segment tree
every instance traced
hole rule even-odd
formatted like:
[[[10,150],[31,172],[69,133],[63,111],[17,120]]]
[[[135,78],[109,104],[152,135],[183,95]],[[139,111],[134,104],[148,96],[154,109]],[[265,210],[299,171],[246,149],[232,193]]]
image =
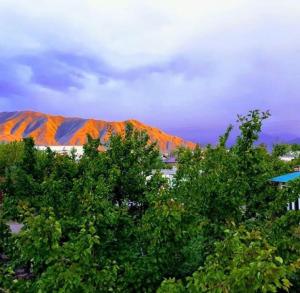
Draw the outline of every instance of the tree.
[[[238,159],[237,164],[238,175],[244,178],[244,181],[247,186],[247,190],[244,191],[245,203],[245,217],[248,218],[258,217],[263,216],[265,204],[268,200],[269,193],[273,191],[268,183],[268,179],[274,175],[272,165],[273,162],[265,148],[261,146],[256,147],[254,144],[258,139],[262,128],[263,121],[270,116],[270,112],[260,112],[259,110],[250,111],[248,115],[244,116],[238,115],[238,121],[240,124],[239,128],[241,133],[238,137],[235,146],[233,147],[233,151],[236,155]]]
[[[107,168],[109,171],[108,177],[112,179],[112,200],[119,205],[128,205],[133,212],[141,213],[147,208],[148,204],[146,198],[146,194],[147,190],[151,189],[151,185],[155,182],[156,177],[152,177],[153,173],[154,173],[162,168],[162,162],[156,144],[149,141],[149,137],[146,133],[135,130],[131,124],[127,124],[124,137],[120,135],[112,135],[106,154],[107,162]]]
[[[4,215],[0,214],[0,255],[4,254],[6,250],[9,243],[9,239],[11,235],[10,229],[3,218],[3,216]]]
[[[275,155],[273,156],[278,157],[286,155],[291,149],[289,145],[287,144],[277,144],[273,145],[272,155]]]
[[[7,168],[11,167],[13,165],[19,164],[23,156],[24,147],[24,143],[22,142],[10,142],[12,143],[8,143],[0,144],[0,176],[5,176],[5,172]]]
[[[288,292],[292,285],[288,278],[300,267],[300,260],[294,263],[286,264],[283,260],[276,252],[276,248],[267,243],[259,231],[248,231],[241,227],[236,231],[227,230],[225,240],[217,243],[215,253],[208,258],[204,266],[199,268],[192,276],[187,278],[183,283],[182,281],[176,282],[173,278],[164,282],[158,291],[159,293],[168,292],[244,292],[276,292],[281,289]]]
[[[23,139],[24,145],[24,151],[20,165],[23,171],[27,173],[28,175],[32,175],[34,177],[36,174],[36,153],[35,144],[33,138],[29,137]]]
[[[300,144],[292,144],[291,146],[291,150],[292,152],[296,152],[300,151]]]

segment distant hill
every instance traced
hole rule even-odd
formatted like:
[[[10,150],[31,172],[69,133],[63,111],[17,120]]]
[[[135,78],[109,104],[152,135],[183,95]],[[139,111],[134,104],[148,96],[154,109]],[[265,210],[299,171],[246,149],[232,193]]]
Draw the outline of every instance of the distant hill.
[[[300,144],[300,137],[296,138],[288,142],[290,144]]]
[[[179,137],[168,134],[157,128],[152,127],[135,120],[129,120],[121,122],[109,122],[100,120],[77,118],[49,115],[43,113],[28,111],[22,111],[20,112],[0,112],[0,141],[4,142],[19,140],[25,137],[33,137],[37,145],[83,145],[86,141],[86,134],[88,133],[95,138],[99,138],[103,142],[107,141],[112,133],[124,134],[126,123],[130,122],[136,129],[146,131],[150,137],[151,141],[157,141],[159,147],[162,152],[169,152],[180,146],[184,146],[192,148],[196,146],[193,142],[186,141]]]

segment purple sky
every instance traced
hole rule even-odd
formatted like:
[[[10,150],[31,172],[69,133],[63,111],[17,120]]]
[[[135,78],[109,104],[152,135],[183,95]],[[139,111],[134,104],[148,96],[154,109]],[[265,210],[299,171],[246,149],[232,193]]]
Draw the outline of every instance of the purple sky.
[[[32,0],[0,0],[0,111],[33,110],[49,113],[107,120],[122,120],[133,118],[167,131],[198,142],[214,142],[216,137],[223,132],[227,124],[234,121],[237,113],[245,113],[250,109],[270,110],[273,116],[266,125],[267,136],[291,140],[300,137],[300,0],[294,0],[180,0],[149,1],[65,0],[38,1]]]

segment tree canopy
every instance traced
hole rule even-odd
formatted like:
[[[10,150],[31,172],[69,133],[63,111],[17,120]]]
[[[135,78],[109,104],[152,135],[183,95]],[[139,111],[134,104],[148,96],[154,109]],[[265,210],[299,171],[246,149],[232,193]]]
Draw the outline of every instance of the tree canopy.
[[[280,148],[270,154],[263,145],[256,145],[264,120],[269,117],[269,113],[256,110],[238,118],[240,132],[233,146],[227,148],[227,140],[231,134],[232,126],[221,136],[218,145],[192,149],[180,148],[176,153],[178,163],[176,176],[171,183],[163,177],[160,171],[164,167],[159,150],[146,133],[137,131],[128,123],[124,135],[112,135],[110,140],[104,147],[100,141],[89,136],[84,149],[84,154],[79,160],[73,155],[60,155],[49,150],[37,151],[31,138],[26,138],[23,142],[0,145],[0,167],[1,177],[0,190],[5,194],[0,210],[0,291],[7,292],[222,292],[300,292],[300,211],[286,211],[287,204],[298,199],[300,192],[300,182],[296,181],[282,189],[270,183],[270,178],[292,170],[293,165],[278,159],[282,152]],[[16,220],[25,224],[20,233],[12,235],[7,224],[9,220]]]

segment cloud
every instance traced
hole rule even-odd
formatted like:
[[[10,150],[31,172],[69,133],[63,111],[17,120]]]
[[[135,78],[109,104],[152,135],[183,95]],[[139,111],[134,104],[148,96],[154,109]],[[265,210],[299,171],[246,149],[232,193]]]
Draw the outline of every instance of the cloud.
[[[190,132],[204,131],[203,126],[215,132],[231,121],[236,113],[241,113],[253,108],[271,109],[275,120],[296,119],[300,105],[299,92],[300,45],[299,32],[300,2],[296,0],[227,0],[210,1],[194,0],[137,1],[71,0],[34,1],[30,0],[1,0],[0,5],[0,59],[0,105],[2,110],[11,110],[28,108],[45,112],[84,116],[112,120],[135,118],[181,135]]]

